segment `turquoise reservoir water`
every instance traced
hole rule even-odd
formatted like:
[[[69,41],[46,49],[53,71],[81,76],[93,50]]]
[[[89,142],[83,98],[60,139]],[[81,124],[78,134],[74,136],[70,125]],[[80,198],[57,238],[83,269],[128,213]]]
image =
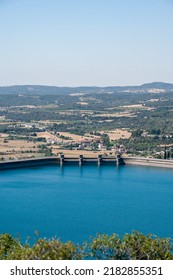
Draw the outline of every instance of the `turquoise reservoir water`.
[[[173,237],[173,170],[161,168],[141,167],[133,167],[121,166],[123,167],[89,165],[81,167],[72,165],[60,167],[58,166],[48,166],[31,168],[0,171],[0,233],[10,233],[16,236],[18,232],[24,242],[29,235],[34,241],[34,231],[37,230],[40,237],[58,237],[63,241],[70,240],[79,243],[88,239],[98,233],[105,233],[110,234],[115,232],[121,235],[127,232],[129,233],[134,229],[139,231],[145,234],[150,232],[163,237]]]

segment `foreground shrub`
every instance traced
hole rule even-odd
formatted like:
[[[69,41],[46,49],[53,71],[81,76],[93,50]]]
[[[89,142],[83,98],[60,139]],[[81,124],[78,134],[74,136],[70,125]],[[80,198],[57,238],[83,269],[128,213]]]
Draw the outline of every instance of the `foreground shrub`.
[[[77,260],[82,259],[84,247],[76,245],[71,242],[62,243],[61,241],[55,239],[49,240],[44,239],[40,239],[31,247],[30,248],[29,244],[21,245],[20,240],[18,239],[13,238],[11,235],[7,234],[4,234],[0,235],[0,259],[7,260]]]
[[[173,248],[171,239],[155,237],[154,235],[150,234],[146,236],[138,232],[135,231],[130,234],[125,234],[121,241],[118,235],[114,234],[110,236],[106,235],[97,235],[95,239],[94,238],[89,246],[91,252],[91,256],[99,260],[105,259],[108,260],[168,260],[173,259],[173,255],[172,252]]]
[[[9,256],[7,255],[14,254],[12,253],[19,250],[19,251],[21,250],[21,246],[19,241],[18,239],[14,239],[10,234],[1,234],[0,237],[0,260],[6,259]]]
[[[91,241],[89,245],[81,246],[75,244],[71,242],[62,243],[60,240],[54,239],[49,240],[45,239],[38,239],[32,247],[27,243],[23,245],[21,244],[20,239],[15,239],[9,234],[0,234],[0,260],[77,260],[86,259],[111,260],[173,260],[172,245],[172,240],[167,238],[160,238],[150,234],[146,236],[138,232],[135,231],[130,234],[125,234],[122,239],[117,234],[113,234],[109,236],[104,234],[100,235],[99,234]]]
[[[30,259],[35,260],[35,259],[46,260],[78,260],[82,259],[83,255],[82,251],[83,249],[83,247],[81,247],[72,243],[73,242],[68,242],[63,244],[61,241],[54,239],[50,240],[42,239],[41,239],[37,241],[37,242],[32,248],[31,252],[31,256]]]

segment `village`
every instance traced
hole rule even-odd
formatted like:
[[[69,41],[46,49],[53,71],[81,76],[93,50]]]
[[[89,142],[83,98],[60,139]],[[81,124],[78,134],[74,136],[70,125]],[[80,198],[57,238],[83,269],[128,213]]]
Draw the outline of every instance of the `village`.
[[[81,152],[87,156],[95,156],[95,154],[111,155],[114,156],[118,153],[122,154],[127,152],[124,145],[120,145],[116,144],[117,140],[122,138],[127,139],[131,137],[131,133],[125,130],[118,129],[111,131],[101,131],[94,134],[94,132],[82,135],[78,135],[67,132],[62,132],[52,131],[47,129],[46,125],[41,124],[36,122],[30,123],[14,123],[6,125],[8,129],[2,133],[0,133],[0,158],[1,160],[30,158],[35,157],[55,155],[62,153],[66,155],[79,155]],[[19,129],[21,133],[16,133]],[[28,130],[30,131],[28,134]]]

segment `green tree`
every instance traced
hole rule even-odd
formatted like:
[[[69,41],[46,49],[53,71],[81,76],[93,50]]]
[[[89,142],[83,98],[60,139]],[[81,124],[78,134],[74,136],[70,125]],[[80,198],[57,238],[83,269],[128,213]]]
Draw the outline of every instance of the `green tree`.
[[[110,145],[110,139],[108,134],[102,134],[101,139],[102,137],[103,144],[104,146],[109,147]]]
[[[143,132],[143,130],[139,129],[132,131],[132,137],[141,137],[141,135]]]

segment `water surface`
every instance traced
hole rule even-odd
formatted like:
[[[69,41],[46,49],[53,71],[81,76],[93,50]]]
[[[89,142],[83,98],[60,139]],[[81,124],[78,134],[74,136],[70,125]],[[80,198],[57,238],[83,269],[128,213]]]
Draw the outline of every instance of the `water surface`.
[[[61,167],[53,165],[40,167],[28,168],[0,171],[0,233],[10,233],[15,236],[19,233],[24,242],[29,235],[33,241],[35,229],[39,232],[39,236],[50,238],[55,236],[64,241],[70,240],[76,242],[81,242],[89,239],[90,236],[95,236],[96,233],[105,233],[110,234],[115,232],[121,235],[127,232],[129,233],[134,229],[140,231],[145,234],[150,232],[163,237],[173,237],[173,220],[172,216],[173,210],[173,170],[169,169],[148,167],[134,167],[107,165],[99,167],[95,165],[88,165],[80,167],[75,165],[70,165]]]

